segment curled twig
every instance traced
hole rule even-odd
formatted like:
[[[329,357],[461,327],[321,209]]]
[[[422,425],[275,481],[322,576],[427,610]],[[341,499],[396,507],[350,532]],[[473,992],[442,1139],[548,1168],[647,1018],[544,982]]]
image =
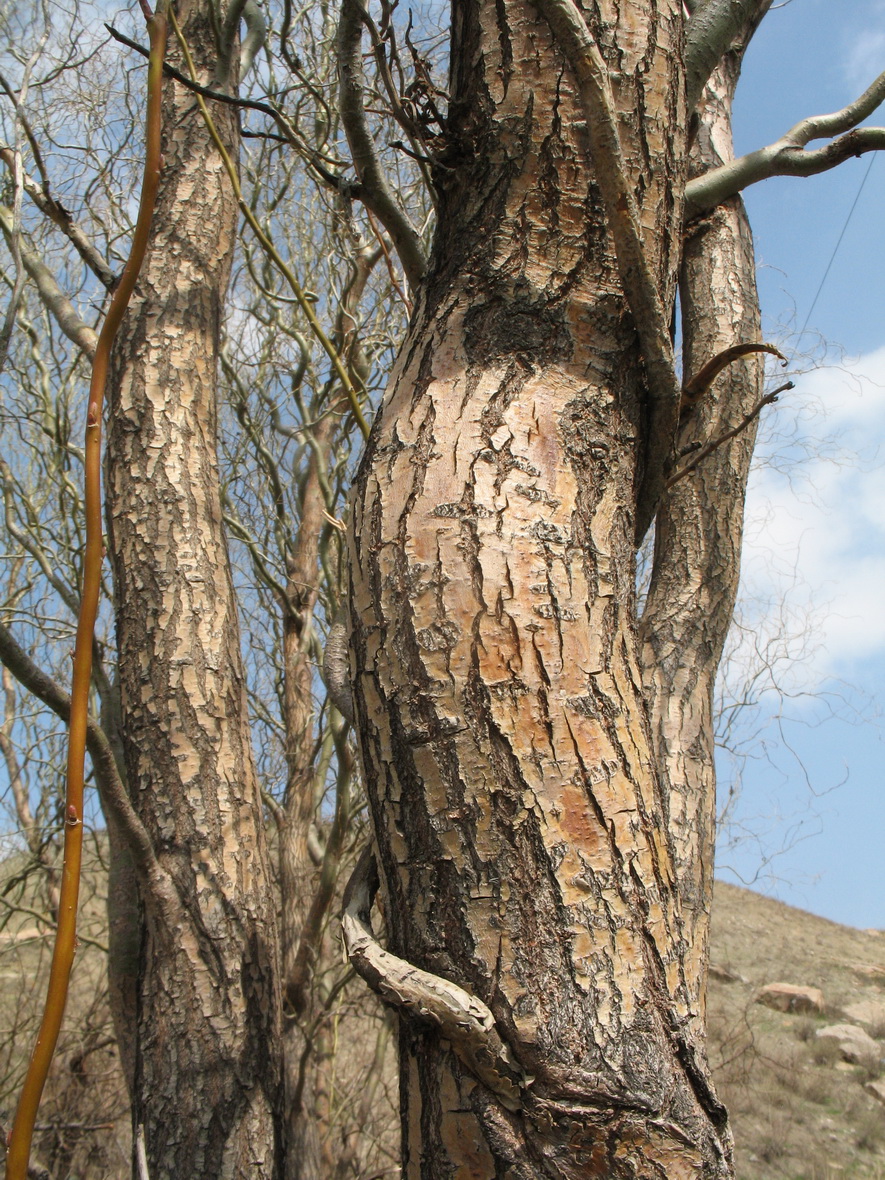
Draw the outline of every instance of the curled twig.
[[[763,343],[745,343],[732,346],[722,351],[705,364],[692,379],[684,384],[682,390],[681,411],[684,412],[695,405],[709,390],[713,382],[721,372],[736,360],[753,353],[765,353],[776,356],[786,365],[788,360],[774,345]]]

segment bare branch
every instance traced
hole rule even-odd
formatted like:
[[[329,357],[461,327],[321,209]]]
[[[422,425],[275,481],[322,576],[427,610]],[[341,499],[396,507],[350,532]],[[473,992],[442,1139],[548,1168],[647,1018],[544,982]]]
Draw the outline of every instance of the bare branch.
[[[157,868],[156,857],[149,837],[134,809],[119,773],[110,743],[104,730],[93,717],[87,719],[86,744],[93,766],[103,808],[112,813],[125,833],[135,861],[145,876]],[[71,696],[50,676],[39,667],[18,643],[4,623],[0,620],[0,660],[22,686],[56,714],[66,724],[70,721]]]
[[[87,265],[108,290],[113,287],[117,279],[111,268],[80,226],[73,219],[72,215],[60,202],[50,195],[29,174],[23,173],[23,189],[35,204],[69,239]],[[12,171],[14,165],[13,154],[9,148],[0,147],[0,157]]]
[[[885,100],[885,72],[882,72],[859,98],[839,111],[830,114],[808,117],[795,125],[784,138],[787,142],[802,148],[813,139],[840,135],[855,127],[864,119],[870,116]]]
[[[341,117],[357,174],[362,185],[361,200],[380,221],[390,236],[412,289],[416,289],[426,269],[426,260],[419,233],[392,193],[380,162],[375,144],[368,127],[363,100],[364,82],[361,47],[363,24],[358,0],[343,0],[338,30],[339,84],[339,100]]]
[[[247,32],[241,43],[240,52],[240,81],[246,76],[251,68],[258,51],[264,46],[267,35],[267,26],[262,10],[254,0],[247,0],[243,7],[242,16]]]
[[[786,364],[788,359],[773,345],[762,343],[746,343],[732,346],[719,353],[703,366],[696,375],[683,386],[681,410],[684,411],[697,403],[709,390],[713,382],[720,373],[737,359],[755,353],[767,353],[777,357]]]
[[[326,841],[319,878],[313,898],[302,925],[297,949],[289,976],[285,983],[285,999],[296,1016],[303,1016],[306,1008],[309,984],[314,975],[321,951],[323,927],[333,900],[344,843],[351,817],[349,809],[350,787],[353,771],[353,758],[345,743],[340,748],[347,755],[339,770],[335,816]]]
[[[708,457],[717,449],[740,433],[752,423],[766,406],[775,402],[780,394],[794,388],[794,383],[790,380],[762,398],[750,412],[745,415],[735,427],[712,440],[701,448],[690,462],[670,476],[666,483],[667,490],[695,470]]]
[[[493,1014],[484,1003],[453,983],[415,967],[382,948],[373,935],[370,916],[371,906],[378,887],[377,867],[371,847],[367,847],[361,856],[345,891],[342,927],[347,954],[355,970],[383,999],[405,1013],[436,1025],[469,1070],[494,1092],[501,1104],[511,1111],[522,1110],[521,1090],[525,1083],[497,1031]]]
[[[706,3],[688,5],[693,12],[687,22],[685,52],[687,110],[691,113],[697,105],[707,81],[733,42],[750,23],[752,30],[770,6],[771,0],[706,0]]]
[[[61,289],[47,266],[19,235],[18,250],[22,264],[34,283],[42,301],[55,319],[64,334],[90,359],[94,356],[98,336],[93,329],[83,321],[69,299]],[[10,243],[13,236],[13,213],[6,206],[0,205],[0,229]]]
[[[830,169],[852,156],[859,156],[869,151],[885,149],[885,128],[865,127],[857,129],[857,124],[878,108],[885,99],[885,72],[858,99],[841,110],[830,114],[809,117],[798,123],[773,144],[722,165],[689,182],[686,189],[686,220],[698,215],[735,195],[750,185],[773,176],[811,176]],[[804,146],[813,139],[834,135],[841,137],[820,148],[808,152]]]
[[[645,475],[637,499],[636,539],[638,543],[649,527],[664,486],[664,472],[672,453],[681,394],[675,370],[668,322],[655,281],[646,258],[634,193],[627,180],[607,66],[579,10],[571,0],[535,0],[576,75],[593,151],[595,179],[603,197],[625,295],[639,338],[648,385],[649,417]]]

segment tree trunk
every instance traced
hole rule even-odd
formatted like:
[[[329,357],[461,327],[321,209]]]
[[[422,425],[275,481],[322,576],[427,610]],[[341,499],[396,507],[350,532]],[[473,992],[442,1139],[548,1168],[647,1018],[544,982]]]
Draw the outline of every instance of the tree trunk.
[[[216,367],[221,313],[235,237],[237,209],[229,181],[192,95],[167,81],[164,105],[164,171],[149,251],[135,297],[115,350],[107,461],[109,543],[115,577],[123,733],[130,792],[177,895],[172,907],[143,888],[144,927],[139,979],[134,1125],[143,1131],[151,1180],[241,1177],[251,1180],[278,1175],[281,1118],[276,924],[262,820],[262,805],[250,747],[236,610],[222,525],[216,453]],[[194,0],[177,10],[203,81],[223,86],[227,80],[209,77],[207,65],[216,59],[209,8]],[[213,115],[230,152],[236,154],[236,120],[229,107],[214,106]]]
[[[640,630],[643,672],[659,771],[666,786],[677,876],[688,940],[687,974],[694,991],[698,1026],[703,1027],[715,840],[716,788],[714,757],[713,696],[716,675],[731,620],[739,580],[744,500],[758,422],[755,418],[735,437],[715,450],[697,469],[674,485],[657,516],[652,580]],[[714,357],[733,345],[759,342],[761,329],[752,236],[741,197],[734,198],[687,226],[680,280],[684,372],[689,379]],[[733,363],[698,404],[683,415],[677,446],[690,459],[690,450],[737,427],[763,397],[764,369],[758,353]],[[732,159],[731,108],[742,56],[733,52],[712,78],[700,107],[700,126],[689,160],[693,175]]]
[[[335,382],[328,391],[331,403],[312,428],[312,446],[303,483],[298,533],[287,560],[287,600],[283,605],[284,715],[286,738],[287,783],[279,821],[279,866],[284,1007],[283,1031],[287,1138],[285,1180],[318,1180],[325,1175],[321,1141],[331,1132],[316,1102],[321,1011],[317,983],[325,967],[323,941],[325,920],[333,900],[343,833],[337,822],[327,834],[326,873],[320,873],[309,852],[309,832],[316,819],[324,783],[317,784],[314,679],[316,671],[309,642],[320,581],[320,551],[322,531],[328,512],[323,489],[340,417],[348,413],[347,399]],[[354,318],[378,254],[365,246],[355,250],[350,277],[343,291],[333,340],[357,384],[366,379],[368,367]]]
[[[692,1037],[692,997],[673,855],[643,697],[635,628],[635,502],[648,418],[642,364],[597,190],[587,131],[571,71],[532,5],[463,0],[453,16],[452,91],[433,266],[358,475],[352,526],[352,616],[356,706],[393,952],[476,996],[494,1017],[495,1069],[477,1068],[473,1051],[426,1025],[402,1023],[400,1048],[405,1176],[412,1177],[725,1176],[731,1171],[729,1133]],[[647,260],[668,306],[675,286],[682,168],[681,2],[596,4],[584,14],[609,66],[629,182],[636,194]],[[496,1083],[506,1062],[510,1085]]]

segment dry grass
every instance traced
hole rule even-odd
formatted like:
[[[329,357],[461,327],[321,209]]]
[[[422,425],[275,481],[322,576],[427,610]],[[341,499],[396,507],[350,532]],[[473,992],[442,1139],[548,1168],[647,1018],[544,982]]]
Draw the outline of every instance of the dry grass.
[[[827,1022],[844,1022],[843,1008],[861,1000],[882,999],[885,976],[885,936],[842,927],[720,882],[714,908],[712,960],[735,978],[711,980],[709,1002],[709,1051],[718,1087],[731,1112],[737,1150],[738,1180],[885,1180],[885,1107],[863,1088],[885,1063],[885,1024],[868,1026],[867,1032],[882,1043],[882,1061],[859,1067],[842,1061],[837,1044],[815,1035]],[[129,1135],[123,1083],[111,1034],[100,949],[105,921],[98,847],[86,880],[78,970],[58,1057],[41,1114],[37,1154],[53,1180],[125,1180],[129,1175]],[[349,1176],[398,1175],[395,1157],[398,1115],[392,1038],[379,1033],[378,1019],[366,1022],[367,999],[361,983],[347,989],[327,1029],[330,1053],[323,1073],[333,1129],[326,1149],[330,1160],[349,1159]],[[27,878],[5,894],[24,908],[0,921],[0,1122],[8,1126],[42,998],[50,944],[38,922],[25,911],[40,909],[34,883]],[[827,1005],[827,1016],[781,1014],[752,1002],[758,987],[774,980],[822,988]],[[6,887],[17,870],[14,859],[4,862],[0,887]]]
[[[747,982],[711,980],[709,1002],[709,1048],[718,1088],[731,1113],[737,1152],[738,1180],[885,1180],[885,1106],[864,1090],[864,1083],[879,1074],[882,1063],[859,1066],[844,1062],[835,1042],[815,1036],[825,1024],[851,1022],[843,1013],[844,1006],[883,995],[875,973],[857,972],[857,965],[885,968],[885,935],[852,930],[729,885],[717,883],[713,915],[712,962],[725,965]],[[825,1016],[784,1014],[753,1003],[758,987],[776,981],[821,988],[828,1009]],[[870,1035],[882,1041],[882,1028],[866,1028]]]

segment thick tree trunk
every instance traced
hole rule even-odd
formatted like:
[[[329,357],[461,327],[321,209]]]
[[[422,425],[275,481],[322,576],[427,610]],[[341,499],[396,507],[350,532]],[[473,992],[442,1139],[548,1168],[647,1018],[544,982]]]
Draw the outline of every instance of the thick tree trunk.
[[[402,1025],[401,1048],[404,1172],[407,1177],[724,1176],[731,1170],[729,1133],[691,1038],[692,1004],[673,860],[645,710],[634,632],[634,501],[647,419],[641,362],[593,177],[593,162],[574,82],[545,24],[529,4],[464,0],[453,13],[452,98],[434,265],[359,472],[354,506],[352,615],[356,705],[393,952],[470,992],[491,1010],[511,1081],[503,1086],[462,1047],[425,1025]],[[630,183],[637,194],[647,258],[668,303],[676,274],[681,174],[681,4],[651,1],[588,7],[587,20],[609,65]]]
[[[281,1120],[276,927],[262,821],[262,804],[251,755],[236,610],[222,525],[216,454],[216,362],[221,314],[238,216],[230,183],[191,94],[167,83],[164,108],[164,171],[152,239],[141,280],[115,352],[108,444],[107,497],[110,547],[115,577],[123,733],[130,792],[178,897],[171,907],[143,889],[144,928],[139,980],[134,1123],[143,1132],[151,1180],[241,1177],[250,1180],[277,1175]],[[179,17],[198,65],[215,60],[209,9],[196,2],[179,7]],[[217,106],[213,117],[235,155],[236,121],[229,108]]]

